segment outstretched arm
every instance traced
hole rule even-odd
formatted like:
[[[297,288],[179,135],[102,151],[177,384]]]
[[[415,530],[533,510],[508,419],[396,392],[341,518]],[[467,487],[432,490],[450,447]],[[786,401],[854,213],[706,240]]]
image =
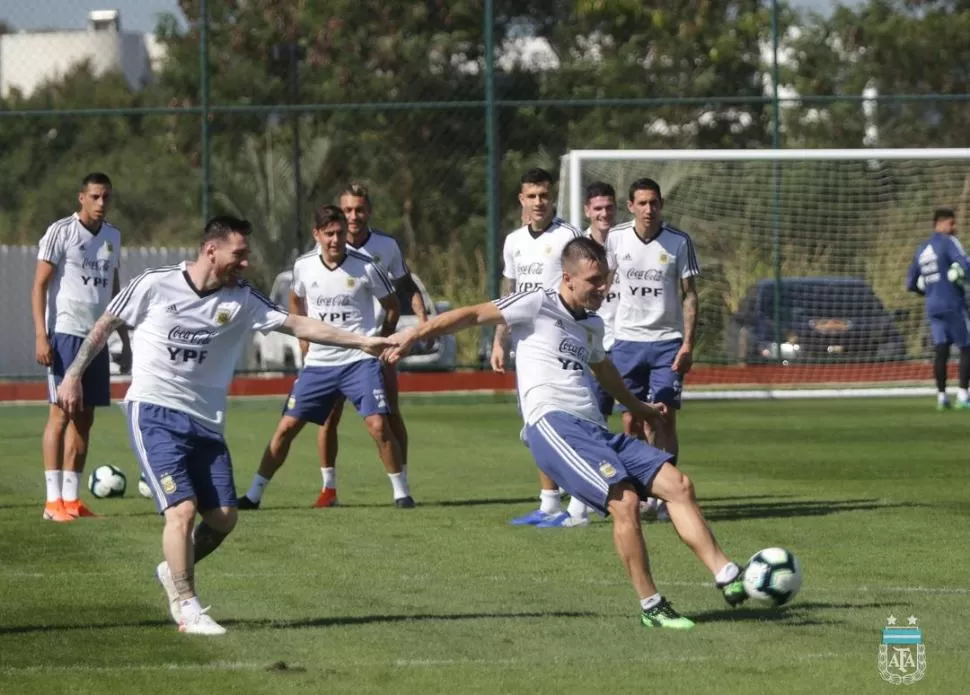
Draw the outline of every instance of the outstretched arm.
[[[614,364],[609,359],[605,359],[600,362],[589,364],[590,368],[601,385],[615,400],[623,405],[635,416],[648,422],[656,423],[662,421],[662,417],[667,408],[661,404],[653,405],[642,402],[630,392]]]
[[[83,409],[81,378],[89,365],[105,346],[111,333],[120,327],[124,325],[124,320],[105,312],[96,322],[82,343],[74,360],[67,370],[60,386],[57,391],[58,403],[70,417],[76,414]]]
[[[494,325],[503,327],[507,325],[499,308],[492,302],[486,302],[476,305],[459,308],[443,313],[415,328],[410,328],[393,335],[397,345],[388,356],[389,362],[396,362],[407,353],[413,343],[420,340],[425,340],[447,334],[451,334],[470,327]]]
[[[373,355],[379,355],[384,348],[395,346],[397,342],[385,337],[377,337],[354,333],[334,327],[326,323],[304,316],[288,314],[286,320],[277,331],[292,335],[301,340],[319,344],[361,349]]]

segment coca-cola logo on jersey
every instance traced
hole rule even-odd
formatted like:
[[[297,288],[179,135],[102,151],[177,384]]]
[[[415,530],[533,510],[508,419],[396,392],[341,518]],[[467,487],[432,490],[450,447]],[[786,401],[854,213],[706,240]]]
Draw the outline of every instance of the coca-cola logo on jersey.
[[[104,273],[110,269],[111,265],[111,260],[96,260],[86,259],[82,261],[82,270],[93,270]]]
[[[664,277],[664,272],[660,270],[654,269],[638,270],[640,269],[629,269],[626,275],[628,279],[633,280],[658,281],[663,281]]]
[[[581,345],[569,339],[563,339],[559,345],[559,352],[572,356],[581,361],[588,362],[589,356],[589,351],[586,346]]]
[[[544,264],[540,262],[535,262],[528,264],[522,264],[517,267],[517,275],[538,275],[543,273],[544,268]]]
[[[192,330],[186,329],[180,326],[175,326],[169,331],[168,338],[171,340],[194,345],[205,345],[211,342],[213,335],[210,331],[204,329]]]
[[[341,294],[343,295],[331,296],[321,296],[316,299],[314,303],[317,306],[349,306],[353,304],[353,298],[349,295]]]

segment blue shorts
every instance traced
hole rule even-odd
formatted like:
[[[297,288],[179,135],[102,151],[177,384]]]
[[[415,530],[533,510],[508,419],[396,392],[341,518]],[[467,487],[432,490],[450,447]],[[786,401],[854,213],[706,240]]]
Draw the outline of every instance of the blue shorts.
[[[672,458],[670,454],[624,434],[613,434],[602,426],[563,412],[554,412],[544,415],[536,424],[525,427],[525,440],[539,468],[568,492],[604,514],[608,514],[607,507],[610,487],[624,481],[632,481],[642,499],[647,497],[653,480],[662,466]]]
[[[681,406],[682,384],[682,376],[672,370],[672,364],[683,343],[681,339],[663,341],[645,342],[617,340],[611,350],[611,359],[623,378],[628,389],[641,401],[653,403],[663,403],[678,410]],[[617,405],[618,410],[626,410],[622,405]]]
[[[597,404],[600,413],[607,419],[613,412],[615,400],[609,393],[607,393],[593,373],[588,373],[589,384],[594,399]],[[606,352],[606,358],[610,359],[612,353]]]
[[[380,361],[376,359],[364,359],[347,365],[328,367],[309,366],[303,368],[293,386],[283,409],[283,414],[304,421],[322,425],[327,419],[338,397],[342,395],[352,402],[359,414],[364,417],[376,414],[390,413]]]
[[[81,378],[84,407],[101,406],[109,406],[111,402],[110,387],[110,358],[107,346],[97,354],[87,368]],[[57,403],[56,391],[62,380],[66,371],[73,362],[85,338],[70,334],[56,333],[50,338],[53,354],[53,363],[48,369],[49,403]]]
[[[200,511],[225,507],[235,507],[237,502],[230,455],[222,434],[207,428],[184,412],[148,403],[134,401],[126,403],[130,441],[141,469],[150,488],[159,513],[181,501],[195,497]]]
[[[945,315],[929,316],[931,334],[934,345],[956,344],[961,349],[970,347],[970,317],[965,310]]]

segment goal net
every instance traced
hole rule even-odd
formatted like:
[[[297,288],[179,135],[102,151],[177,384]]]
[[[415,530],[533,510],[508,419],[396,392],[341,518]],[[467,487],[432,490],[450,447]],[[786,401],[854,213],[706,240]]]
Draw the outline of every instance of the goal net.
[[[970,149],[900,150],[647,150],[572,151],[562,157],[558,214],[584,229],[588,224],[583,215],[584,188],[593,181],[610,182],[617,190],[618,223],[630,218],[626,204],[629,184],[644,175],[659,182],[664,196],[663,219],[692,236],[701,265],[698,343],[685,397],[793,397],[932,393],[929,336],[921,298],[905,291],[906,273],[918,243],[931,233],[934,208],[954,208],[958,225],[970,223]]]

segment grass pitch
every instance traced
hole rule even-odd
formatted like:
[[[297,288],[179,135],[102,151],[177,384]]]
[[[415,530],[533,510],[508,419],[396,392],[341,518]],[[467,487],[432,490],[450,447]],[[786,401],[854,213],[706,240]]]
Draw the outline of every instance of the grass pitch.
[[[519,442],[516,410],[510,403],[406,403],[412,448],[409,478],[419,509],[393,509],[389,486],[361,423],[348,411],[343,425],[338,478],[341,509],[312,510],[320,482],[311,430],[302,435],[257,512],[244,513],[235,534],[197,569],[199,595],[230,633],[222,638],[185,637],[168,621],[163,594],[151,575],[160,557],[160,522],[150,501],[137,497],[137,471],[119,408],[100,412],[88,466],[111,462],[129,473],[129,492],[122,500],[87,501],[107,518],[60,525],[40,521],[44,490],[38,447],[46,410],[40,407],[0,408],[0,693],[104,693],[575,693],[608,690],[716,693],[888,692],[876,665],[882,629],[888,616],[917,617],[926,645],[926,673],[913,692],[960,693],[970,692],[970,552],[970,470],[967,453],[970,413],[934,413],[931,400],[688,403],[681,417],[682,467],[693,479],[717,537],[739,563],[764,546],[783,545],[796,552],[803,565],[806,583],[791,607],[729,609],[713,587],[711,578],[667,524],[648,525],[646,532],[657,582],[679,610],[699,622],[692,632],[645,631],[638,625],[638,604],[613,550],[609,522],[597,521],[587,529],[549,530],[509,527],[506,521],[533,506],[538,482],[527,451]],[[234,402],[228,432],[240,492],[245,491],[279,414],[279,402]]]

